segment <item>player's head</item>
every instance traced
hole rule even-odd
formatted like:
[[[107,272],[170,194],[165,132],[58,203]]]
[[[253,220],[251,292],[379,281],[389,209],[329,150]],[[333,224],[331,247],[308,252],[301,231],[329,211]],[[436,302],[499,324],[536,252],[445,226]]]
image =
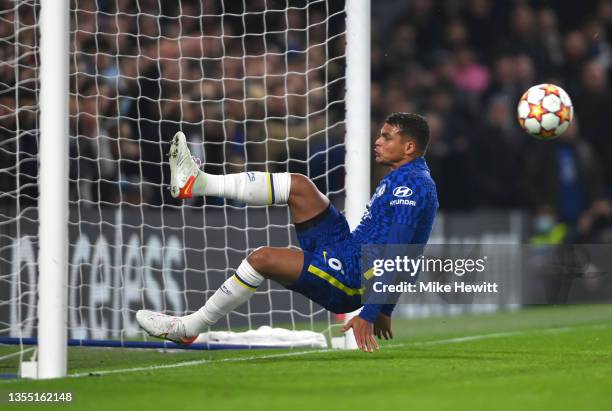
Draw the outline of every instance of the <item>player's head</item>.
[[[378,137],[375,143],[375,154],[376,162],[380,164],[396,168],[410,161],[415,158],[425,154],[429,140],[429,127],[425,118],[417,114],[409,113],[392,113],[387,117]]]

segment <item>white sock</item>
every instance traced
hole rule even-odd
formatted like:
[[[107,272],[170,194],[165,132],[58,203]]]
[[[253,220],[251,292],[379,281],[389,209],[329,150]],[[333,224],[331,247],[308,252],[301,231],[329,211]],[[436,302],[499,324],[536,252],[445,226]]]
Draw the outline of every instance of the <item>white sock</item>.
[[[283,204],[287,203],[289,196],[291,181],[291,173],[285,173],[249,172],[224,175],[214,175],[205,173],[200,171],[193,185],[193,194],[198,195],[222,197],[246,202],[250,204],[257,205]]]
[[[245,258],[238,268],[235,275],[227,279],[206,303],[206,304],[197,311],[181,318],[185,328],[186,336],[190,337],[195,336],[205,331],[207,327],[214,324],[220,319],[239,306],[249,300],[264,279],[250,264]]]

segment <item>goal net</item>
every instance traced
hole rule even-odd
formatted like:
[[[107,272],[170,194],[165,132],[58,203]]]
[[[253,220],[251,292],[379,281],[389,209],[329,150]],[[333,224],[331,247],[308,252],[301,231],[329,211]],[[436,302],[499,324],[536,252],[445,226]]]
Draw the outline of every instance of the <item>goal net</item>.
[[[298,172],[309,176],[337,207],[344,210],[345,58],[345,2],[319,0],[249,1],[114,1],[72,0],[70,5],[69,182],[68,338],[71,344],[103,344],[125,346],[134,342],[153,343],[136,325],[135,311],[145,308],[180,316],[198,309],[253,249],[263,245],[280,246],[297,245],[288,209],[284,206],[257,207],[215,198],[198,198],[182,202],[171,198],[168,188],[169,168],[166,155],[172,135],[181,129],[187,136],[192,153],[201,158],[206,173],[230,173],[247,171]],[[37,331],[38,176],[39,1],[0,1],[0,162],[0,350],[1,373],[27,358]],[[330,333],[333,318],[327,311],[300,296],[266,281],[249,302],[217,324],[213,331],[246,330],[268,326]]]

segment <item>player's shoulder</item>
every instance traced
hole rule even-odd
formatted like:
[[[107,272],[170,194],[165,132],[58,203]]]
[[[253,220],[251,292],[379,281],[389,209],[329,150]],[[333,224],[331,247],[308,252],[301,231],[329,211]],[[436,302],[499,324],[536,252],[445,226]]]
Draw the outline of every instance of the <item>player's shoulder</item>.
[[[407,187],[413,190],[424,191],[435,191],[435,184],[428,171],[424,170],[402,169],[401,168],[386,176],[383,180],[388,189],[392,191],[401,187]]]
[[[385,176],[381,182],[377,190],[377,195],[384,197],[385,203],[391,206],[399,212],[414,211],[418,208],[419,209],[432,207],[437,208],[437,198],[436,187],[434,182],[429,174],[428,170],[420,168],[401,167]],[[415,210],[404,210],[402,209],[411,209],[414,208]],[[406,206],[401,208],[399,205]]]

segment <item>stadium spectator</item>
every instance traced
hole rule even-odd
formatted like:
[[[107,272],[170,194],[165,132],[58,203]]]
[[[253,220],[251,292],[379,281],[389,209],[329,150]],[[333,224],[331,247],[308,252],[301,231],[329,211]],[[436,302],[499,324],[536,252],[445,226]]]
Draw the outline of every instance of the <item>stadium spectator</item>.
[[[581,215],[593,205],[595,201],[602,198],[601,171],[597,160],[590,146],[580,135],[579,124],[576,119],[562,136],[546,145],[534,143],[529,146],[528,151],[531,155],[527,156],[527,183],[528,196],[535,210],[549,209],[558,221],[564,223],[573,231]]]
[[[516,119],[507,93],[492,96],[488,104],[486,123],[476,146],[480,169],[478,175],[481,180],[479,184],[479,194],[480,205],[492,208],[503,208],[507,207],[522,208],[526,205],[526,194],[524,181],[525,147],[528,141],[522,133],[515,126]],[[503,180],[504,184],[500,184]]]
[[[587,244],[602,243],[608,243],[612,242],[612,202],[605,199],[597,201],[587,210],[582,214],[578,222],[577,229],[577,241]]]
[[[612,97],[607,74],[604,67],[597,61],[592,60],[584,64],[582,71],[581,87],[575,94],[575,110],[580,121],[581,129],[585,139],[591,144],[592,148],[599,156],[599,161],[604,165],[605,190],[611,193],[612,175],[612,141],[609,135],[609,130],[604,119],[608,118],[612,112]]]

